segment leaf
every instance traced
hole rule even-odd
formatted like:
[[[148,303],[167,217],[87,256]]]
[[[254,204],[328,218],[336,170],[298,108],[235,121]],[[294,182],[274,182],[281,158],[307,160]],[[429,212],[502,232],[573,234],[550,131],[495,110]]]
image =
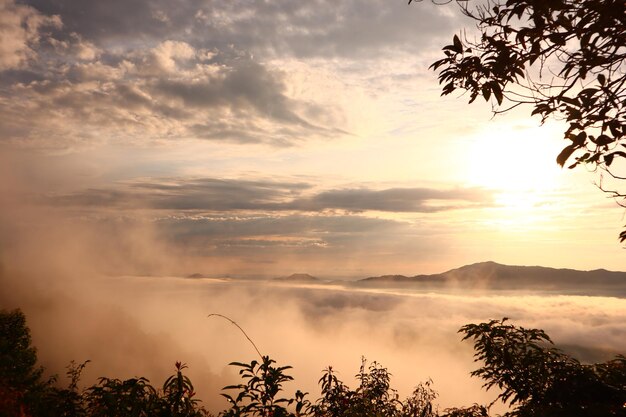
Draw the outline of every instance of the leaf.
[[[604,86],[606,81],[606,77],[602,74],[601,73],[597,75],[598,83],[599,81],[600,85]]]
[[[564,96],[559,97],[559,101],[560,100],[568,104],[575,106],[579,106],[579,102],[577,98],[574,98],[566,96],[562,95]]]
[[[587,88],[580,91],[579,96],[591,96],[598,92],[598,89],[594,88]]]
[[[492,91],[497,100],[498,104],[502,104],[503,98],[503,94],[500,85],[496,82],[495,81],[491,83],[492,89]]]
[[[579,147],[583,146],[587,138],[587,135],[585,131],[578,133],[572,141],[573,145]]]
[[[249,367],[249,365],[245,363],[239,362],[230,362],[229,365],[234,366],[242,367],[245,368]]]
[[[244,387],[245,386],[238,384],[240,385],[229,385],[222,388],[223,390],[232,389],[239,389]],[[226,395],[224,394],[223,394],[221,395]]]
[[[491,91],[489,87],[487,85],[483,85],[482,88],[482,94],[486,102],[487,101],[488,101],[491,95]]]
[[[577,148],[577,146],[573,145],[568,145],[562,150],[558,156],[557,156],[556,161],[562,168],[567,160]]]
[[[620,122],[609,123],[609,129],[612,134],[616,137],[622,136],[621,135],[619,130],[620,129],[618,128],[622,126],[618,123]]]
[[[460,39],[457,35],[454,35],[453,40],[453,44],[456,52],[461,53],[463,52],[463,48],[462,43]]]
[[[607,135],[601,134],[594,140],[592,141],[599,146],[604,146],[609,144],[613,142],[615,140]]]

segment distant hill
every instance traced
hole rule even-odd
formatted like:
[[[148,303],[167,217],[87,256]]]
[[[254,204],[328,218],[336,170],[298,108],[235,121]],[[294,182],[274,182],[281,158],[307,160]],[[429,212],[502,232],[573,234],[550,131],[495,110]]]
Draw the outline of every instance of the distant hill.
[[[430,275],[418,275],[410,277],[403,275],[386,275],[366,278],[359,281],[365,283],[376,283],[374,282],[388,283],[444,283],[445,279],[442,274],[434,274]]]
[[[208,277],[202,274],[198,273],[194,273],[189,275],[186,277],[188,278],[198,279],[203,278],[208,278]]]
[[[315,282],[320,281],[319,279],[315,277],[305,273],[295,273],[287,277],[281,277],[273,279],[276,281],[302,282]]]
[[[407,285],[436,284],[455,286],[461,288],[514,289],[558,290],[565,289],[613,287],[617,286],[626,288],[626,272],[616,272],[600,269],[589,271],[584,271],[569,269],[560,269],[536,266],[513,266],[500,264],[489,261],[464,266],[438,274],[426,275],[418,275],[411,277],[400,275],[388,275],[366,278],[358,281],[363,284],[382,285],[398,284]]]

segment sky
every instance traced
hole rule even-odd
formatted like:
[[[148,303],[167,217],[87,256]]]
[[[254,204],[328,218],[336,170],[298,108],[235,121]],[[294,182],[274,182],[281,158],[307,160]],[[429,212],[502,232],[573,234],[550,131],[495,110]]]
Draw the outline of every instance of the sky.
[[[471,343],[462,343],[457,331],[461,325],[507,316],[520,326],[544,328],[557,344],[584,361],[605,360],[621,349],[626,331],[624,298],[565,295],[397,292],[332,285],[301,285],[272,282],[179,279],[194,272],[214,277],[275,277],[304,272],[323,278],[357,279],[375,275],[436,273],[487,260],[507,264],[626,271],[626,256],[617,236],[626,222],[624,209],[597,189],[598,175],[581,167],[565,171],[554,162],[563,145],[563,125],[554,120],[541,125],[526,107],[493,118],[491,103],[468,103],[460,93],[441,98],[436,73],[428,69],[455,33],[474,30],[456,6],[401,0],[109,0],[0,0],[0,308],[23,308],[41,361],[48,371],[63,376],[69,361],[93,360],[85,370],[85,384],[102,375],[123,379],[145,374],[156,385],[172,372],[175,360],[186,362],[197,390],[212,410],[220,410],[219,388],[237,381],[237,373],[224,364],[254,359],[254,352],[231,323],[207,318],[208,313],[222,313],[237,321],[261,349],[282,364],[294,365],[295,387],[315,393],[322,368],[331,364],[351,387],[362,355],[388,366],[401,395],[407,395],[418,382],[433,379],[442,407],[492,402],[497,393],[485,392],[469,372],[475,368]]]
[[[293,1],[193,0],[113,0],[106,2],[75,0],[0,1],[0,175],[2,211],[0,249],[5,268],[20,259],[59,264],[69,259],[48,248],[66,246],[101,274],[282,276],[301,271],[325,278],[359,278],[370,275],[436,273],[479,261],[585,269],[626,270],[626,258],[617,237],[624,223],[624,210],[597,189],[598,175],[582,168],[561,170],[554,160],[564,144],[560,122],[541,123],[527,108],[493,118],[490,103],[467,104],[467,97],[456,94],[441,98],[436,73],[428,69],[454,34],[474,27],[453,4],[414,3],[398,0]]]

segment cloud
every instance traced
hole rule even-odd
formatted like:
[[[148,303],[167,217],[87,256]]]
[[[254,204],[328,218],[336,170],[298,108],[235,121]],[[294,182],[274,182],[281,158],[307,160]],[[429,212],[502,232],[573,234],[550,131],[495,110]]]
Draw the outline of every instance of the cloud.
[[[315,127],[296,114],[290,108],[294,106],[284,94],[284,86],[277,74],[270,72],[261,65],[252,61],[240,61],[238,66],[209,78],[199,81],[159,79],[147,88],[162,100],[181,100],[181,105],[186,108],[205,109],[224,108],[242,118],[249,117],[249,110],[256,114],[268,119],[289,124],[293,124],[308,128]]]
[[[11,0],[0,0],[0,71],[23,68],[28,65],[28,61],[35,58],[41,35],[40,31],[49,28],[60,28],[62,25],[59,16],[55,15],[47,16],[37,11],[35,8],[23,5],[16,4]]]
[[[47,292],[26,297],[20,293],[12,301],[20,301],[27,314],[39,355],[51,371],[62,372],[68,360],[89,357],[92,361],[82,382],[90,384],[101,375],[123,378],[146,375],[157,385],[170,371],[174,360],[187,361],[199,397],[213,412],[227,406],[218,399],[218,388],[238,382],[238,376],[225,366],[231,361],[247,361],[255,358],[255,351],[237,329],[225,320],[207,317],[211,312],[227,315],[244,328],[263,354],[269,355],[281,365],[290,365],[295,380],[284,387],[289,393],[299,389],[310,392],[314,399],[319,391],[317,383],[322,370],[330,364],[350,387],[362,355],[388,368],[392,375],[392,385],[404,397],[418,383],[432,377],[442,408],[492,402],[497,393],[484,391],[479,380],[468,375],[480,365],[473,362],[471,343],[461,341],[456,331],[464,324],[511,316],[513,324],[545,329],[557,345],[585,355],[581,360],[606,360],[619,351],[626,334],[623,299],[567,296],[563,297],[533,296],[521,293],[511,294],[390,293],[372,290],[364,291],[340,285],[326,285],[305,287],[259,282],[193,280],[159,277],[129,277],[103,280],[91,276],[81,287],[80,297],[55,291],[56,302]]]
[[[186,43],[165,41],[147,52],[134,52],[109,62],[105,60],[77,61],[70,64],[55,62],[48,63],[52,70],[42,75],[30,72],[15,73],[0,100],[2,126],[0,140],[25,145],[53,147],[125,140],[140,143],[169,138],[196,138],[247,143],[294,144],[297,140],[341,135],[341,129],[318,125],[303,114],[315,114],[315,103],[301,103],[285,95],[285,85],[281,74],[247,58],[219,61],[193,49]]]
[[[331,262],[338,275],[352,275],[356,269],[384,272],[383,265],[397,264],[399,268],[407,268],[405,257],[410,255],[413,262],[445,251],[447,227],[434,228],[415,218],[452,210],[470,210],[492,204],[491,194],[487,190],[472,189],[390,188],[381,190],[368,188],[324,190],[310,182],[209,178],[162,178],[127,181],[110,188],[93,188],[39,197],[39,203],[91,223],[104,232],[124,229],[120,216],[131,226],[136,222],[149,222],[155,233],[155,237],[173,248],[184,257],[196,258],[202,264],[213,262],[212,271],[230,271],[234,262],[240,272],[249,275],[267,274],[293,264],[315,265],[315,270],[326,269]],[[261,272],[254,265],[272,263]],[[363,253],[368,253],[366,259],[359,259]]]
[[[277,2],[207,1],[201,3],[132,0],[108,2],[106,6],[91,2],[68,0],[53,2],[35,0],[18,5],[9,0],[4,0],[1,27],[5,34],[0,49],[0,67],[3,92],[0,101],[0,141],[15,145],[56,150],[68,150],[110,143],[142,143],[180,139],[199,139],[243,144],[260,143],[276,146],[291,146],[304,141],[343,138],[356,126],[348,126],[345,106],[311,92],[302,95],[303,89],[290,74],[283,72],[282,63],[320,58],[347,72],[377,72],[359,62],[380,60],[389,52],[416,54],[453,23],[444,8],[426,4],[415,7],[380,0],[310,3],[281,0]]]
[[[257,54],[292,55],[299,57],[372,57],[393,50],[419,52],[435,38],[449,32],[458,26],[449,6],[437,6],[426,3],[410,7],[404,1],[362,0],[303,2],[280,0],[269,2],[256,2],[219,0],[196,2],[175,1],[115,0],[104,5],[76,0],[49,2],[41,0],[29,0],[29,4],[45,14],[59,14],[64,21],[66,32],[75,32],[100,46],[122,47],[125,41],[137,39],[149,44],[172,35],[177,40],[188,42],[197,48],[211,48],[226,49],[228,45]]]
[[[82,380],[85,384],[95,383],[98,375],[124,379],[145,374],[156,386],[171,372],[174,361],[187,362],[199,396],[214,412],[225,406],[218,398],[218,387],[240,381],[226,366],[227,362],[252,360],[257,354],[230,323],[206,318],[211,313],[225,314],[238,322],[262,350],[282,365],[294,365],[295,382],[285,387],[317,393],[320,370],[331,364],[349,385],[363,355],[388,367],[401,394],[406,396],[417,383],[432,377],[443,407],[490,402],[496,394],[482,392],[480,381],[468,376],[474,368],[471,344],[461,342],[456,330],[463,324],[508,316],[524,327],[544,328],[557,343],[585,355],[583,359],[602,360],[622,347],[626,334],[625,299],[612,297],[532,295],[521,293],[425,293],[361,289],[346,285],[299,286],[231,280],[226,282],[169,278],[167,274],[185,275],[189,273],[282,276],[298,270],[325,278],[350,272],[353,276],[396,267],[411,268],[445,250],[446,246],[400,220],[353,215],[292,212],[235,212],[195,213],[191,210],[141,209],[138,216],[118,205],[129,193],[174,196],[184,182],[179,179],[127,182],[122,196],[112,193],[100,198],[102,210],[91,210],[95,194],[73,207],[37,203],[25,197],[37,190],[42,192],[62,179],[53,176],[81,173],[80,167],[69,167],[66,160],[45,164],[49,159],[1,154],[0,179],[4,191],[0,196],[0,307],[21,307],[25,310],[41,360],[51,373],[63,374],[70,360],[92,360]],[[214,191],[229,206],[240,203],[236,197],[242,188],[250,199],[265,205],[321,192],[303,181],[229,180],[202,178],[189,183],[197,194]],[[435,191],[414,194],[442,197]],[[121,273],[151,277],[119,277]]]
[[[190,178],[188,179],[170,179],[145,181],[139,180],[125,184],[121,184],[115,189],[91,189],[52,197],[51,201],[56,204],[72,206],[101,206],[106,205],[118,207],[194,211],[233,211],[242,210],[276,212],[320,212],[338,210],[349,212],[363,212],[367,211],[428,213],[451,210],[474,208],[493,204],[491,192],[477,188],[463,188],[443,190],[428,188],[390,188],[381,190],[365,188],[349,188],[318,191],[311,183],[297,182],[282,182],[262,180],[257,181],[213,178]]]
[[[480,189],[469,189],[443,190],[423,188],[393,188],[381,190],[361,189],[344,189],[324,191],[308,199],[294,202],[294,206],[307,210],[341,209],[351,211],[365,211],[369,210],[393,212],[419,212],[424,213],[476,207],[490,203],[489,193]]]
[[[52,149],[81,147],[121,141],[139,143],[176,138],[206,139],[242,143],[265,143],[282,146],[313,138],[326,138],[346,134],[341,128],[327,125],[329,110],[314,102],[288,97],[285,76],[278,70],[253,59],[250,54],[229,44],[220,49],[210,45],[206,47],[177,38],[175,32],[138,45],[128,38],[117,47],[106,44],[80,31],[81,27],[71,22],[72,12],[64,8],[55,16],[49,8],[38,5],[42,10],[5,2],[6,15],[0,23],[7,34],[0,46],[0,68],[3,93],[0,97],[0,141],[16,145]]]

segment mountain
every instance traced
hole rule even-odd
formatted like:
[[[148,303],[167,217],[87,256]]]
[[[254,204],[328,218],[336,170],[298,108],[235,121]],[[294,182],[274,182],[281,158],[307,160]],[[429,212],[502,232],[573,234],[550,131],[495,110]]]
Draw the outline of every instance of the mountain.
[[[616,272],[600,269],[589,271],[584,271],[569,269],[560,269],[536,266],[513,266],[500,264],[489,261],[464,266],[438,274],[426,275],[418,275],[411,277],[400,275],[387,275],[362,279],[358,283],[373,285],[387,285],[399,284],[403,286],[412,285],[434,284],[473,289],[508,289],[515,290],[519,289],[542,290],[584,289],[593,288],[597,289],[619,287],[626,290],[626,272]]]
[[[366,278],[359,280],[359,282],[366,283],[387,283],[414,284],[423,283],[445,283],[444,274],[434,274],[430,275],[418,275],[410,277],[403,275],[386,275]]]
[[[208,277],[204,275],[199,273],[194,273],[189,275],[188,274],[187,278],[199,279],[202,278],[206,278]]]
[[[276,278],[273,280],[278,281],[301,282],[316,282],[320,281],[319,279],[315,277],[305,273],[295,273],[287,277],[284,277]]]

